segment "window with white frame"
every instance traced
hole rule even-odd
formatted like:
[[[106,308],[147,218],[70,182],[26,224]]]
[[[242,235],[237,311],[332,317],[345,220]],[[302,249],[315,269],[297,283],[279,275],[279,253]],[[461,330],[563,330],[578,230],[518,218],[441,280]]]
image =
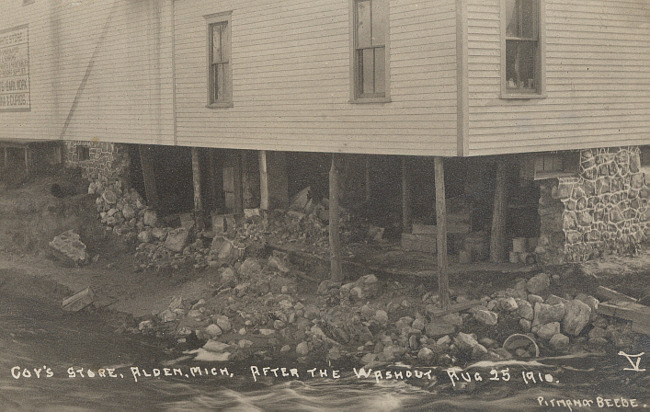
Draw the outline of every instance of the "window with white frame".
[[[207,19],[208,39],[208,107],[232,107],[232,77],[231,54],[231,12],[212,16]]]
[[[353,82],[354,100],[361,101],[386,101],[389,95],[388,84],[388,28],[389,24],[388,13],[388,0],[353,0],[353,19],[354,23],[353,42]]]
[[[502,96],[514,96],[531,97],[542,94],[544,84],[543,73],[542,10],[543,0],[502,0],[502,33],[503,37],[502,64]]]

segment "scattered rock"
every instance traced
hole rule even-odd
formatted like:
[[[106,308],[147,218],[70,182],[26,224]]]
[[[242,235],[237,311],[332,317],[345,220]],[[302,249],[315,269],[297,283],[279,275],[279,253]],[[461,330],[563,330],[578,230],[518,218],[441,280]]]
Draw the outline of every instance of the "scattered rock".
[[[329,279],[322,281],[319,285],[317,290],[317,294],[323,296],[328,296],[333,292],[331,291],[338,290],[341,286],[341,284],[330,279]]]
[[[418,360],[421,362],[428,364],[432,363],[435,357],[434,353],[431,349],[427,347],[422,347],[419,351],[417,355]]]
[[[551,337],[549,342],[550,346],[554,348],[556,350],[563,351],[567,349],[568,349],[570,341],[568,337],[560,333],[557,333]]]
[[[475,319],[480,322],[484,324],[490,326],[495,326],[498,322],[498,315],[497,313],[482,309],[476,309],[473,314]]]
[[[454,342],[458,348],[460,350],[464,352],[472,352],[473,348],[479,345],[476,339],[471,335],[463,333],[464,332],[459,332],[455,338],[454,337]],[[559,323],[558,326],[559,328]]]
[[[177,315],[175,313],[168,309],[165,310],[159,314],[160,319],[164,322],[172,322],[176,320],[177,319]]]
[[[187,243],[189,235],[188,229],[184,228],[178,228],[173,230],[168,233],[164,244],[166,248],[172,251],[177,252],[182,252]]]
[[[565,333],[573,336],[577,336],[589,322],[591,314],[591,307],[579,300],[575,299],[566,304],[566,313],[562,321],[562,327]]]
[[[143,221],[144,225],[152,227],[156,227],[158,219],[157,214],[155,210],[147,209],[144,213],[143,217]]]
[[[388,323],[389,319],[388,314],[383,310],[377,310],[375,313],[374,318],[376,321],[382,325],[386,325]]]
[[[560,333],[560,322],[551,322],[540,326],[536,333],[539,337],[545,340],[549,340],[555,335]]]
[[[534,307],[534,315],[533,326],[537,326],[546,324],[550,322],[560,322],[564,318],[565,314],[565,308],[563,304],[551,305],[540,303],[536,303]]]
[[[533,306],[529,302],[524,300],[520,300],[518,303],[518,315],[522,318],[526,320],[532,321],[534,318],[534,311]]]
[[[255,258],[250,257],[245,260],[238,269],[238,273],[243,276],[250,277],[254,277],[260,274],[262,270],[262,268],[258,260]]]
[[[214,338],[222,334],[223,332],[221,328],[217,325],[216,324],[212,324],[207,327],[206,328],[205,330],[208,334],[209,335]]]
[[[216,325],[220,327],[223,332],[229,332],[232,328],[231,323],[228,317],[224,315],[218,315],[216,318]]]
[[[76,265],[81,265],[87,263],[90,257],[86,250],[86,245],[80,240],[80,236],[72,230],[69,230],[55,237],[49,244],[49,245],[56,254],[59,257]]]
[[[299,343],[296,348],[296,353],[300,356],[306,356],[309,352],[309,350],[308,343],[304,341],[300,343]]]
[[[534,294],[539,294],[548,288],[550,284],[550,278],[546,273],[541,273],[528,280],[526,287],[529,293]]]
[[[497,307],[501,310],[511,312],[517,310],[519,306],[515,299],[516,298],[510,297],[508,298],[499,298]]]

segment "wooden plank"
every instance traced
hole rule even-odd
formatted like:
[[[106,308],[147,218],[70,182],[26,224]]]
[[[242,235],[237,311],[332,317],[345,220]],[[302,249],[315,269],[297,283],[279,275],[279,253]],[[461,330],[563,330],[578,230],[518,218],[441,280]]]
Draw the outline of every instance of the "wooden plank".
[[[435,180],[436,200],[437,236],[437,249],[438,271],[438,290],[443,310],[448,310],[450,306],[450,296],[449,291],[448,268],[447,243],[445,186],[444,173],[444,163],[441,157],[434,157]]]
[[[616,317],[621,319],[633,321],[646,322],[650,319],[650,307],[631,302],[621,302],[613,303],[609,302],[599,303],[597,311],[599,314]]]
[[[89,287],[63,300],[62,304],[62,308],[64,311],[75,312],[79,311],[83,309],[93,303],[94,298],[94,294],[91,288]]]
[[[157,189],[153,159],[152,148],[146,146],[140,145],[138,149],[140,157],[141,167],[143,175],[143,179],[145,188],[145,194],[147,201],[148,207],[155,209],[159,206],[159,199]]]
[[[599,286],[596,291],[597,295],[602,298],[614,301],[619,301],[636,303],[638,300],[626,295],[609,288],[603,286]]]
[[[331,166],[329,174],[329,238],[330,258],[331,280],[338,282],[342,282],[344,277],[342,267],[341,247],[339,229],[339,200],[340,162],[341,164],[340,154],[332,154]]]
[[[505,230],[506,220],[506,176],[506,162],[500,159],[497,162],[496,184],[494,196],[493,214],[490,244],[490,261],[494,263],[502,262],[506,260]]]

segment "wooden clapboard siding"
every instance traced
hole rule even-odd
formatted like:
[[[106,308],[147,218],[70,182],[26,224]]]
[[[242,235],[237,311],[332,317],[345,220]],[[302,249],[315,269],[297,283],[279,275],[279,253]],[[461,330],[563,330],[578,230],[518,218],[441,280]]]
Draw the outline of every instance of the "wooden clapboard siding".
[[[500,0],[468,0],[469,110],[469,155],[476,155],[529,152],[623,145],[641,145],[650,143],[650,4],[645,0],[545,0],[546,98],[526,100],[500,100]]]
[[[50,23],[51,10],[48,3],[40,7],[35,4],[24,6],[22,0],[2,0],[0,7],[0,31],[13,28],[17,26],[28,25],[29,35],[30,83],[30,111],[10,112],[0,110],[0,138],[39,139],[50,137],[55,134],[52,126],[56,115],[56,104],[55,97],[52,92],[53,82],[50,73],[56,59],[56,54],[53,48],[56,26]]]
[[[172,2],[155,0],[132,1],[118,0],[96,1],[42,1],[23,7],[21,1],[12,1],[7,10],[18,15],[8,19],[12,23],[30,24],[30,62],[32,110],[26,113],[0,113],[0,124],[9,125],[0,132],[1,137],[40,138],[60,138],[66,140],[88,140],[139,143],[173,144],[172,43]],[[0,24],[6,25],[4,3]],[[102,33],[109,18],[106,34],[102,40]]]
[[[61,5],[60,18],[61,33],[60,52],[66,62],[59,70],[62,80],[59,93],[65,117],[72,111],[67,128],[63,131],[62,138],[68,140],[92,140],[134,143],[173,144],[173,117],[171,47],[171,2],[152,0],[136,1],[113,0],[104,2],[82,2],[77,5]],[[86,82],[79,95],[76,107],[71,107],[95,50],[95,58]],[[84,58],[79,62],[68,67],[67,60],[75,60],[81,54]],[[101,39],[101,34],[108,19],[110,19],[105,37]]]
[[[456,59],[455,0],[390,0],[390,103],[374,104],[350,104],[350,0],[313,0],[309,1],[269,0],[229,0],[218,2],[203,0],[177,0],[175,4],[175,43],[177,139],[179,145],[251,149],[391,154],[455,155],[457,142],[456,119]],[[232,48],[233,108],[207,109],[206,64],[206,22],[204,16],[232,10]]]

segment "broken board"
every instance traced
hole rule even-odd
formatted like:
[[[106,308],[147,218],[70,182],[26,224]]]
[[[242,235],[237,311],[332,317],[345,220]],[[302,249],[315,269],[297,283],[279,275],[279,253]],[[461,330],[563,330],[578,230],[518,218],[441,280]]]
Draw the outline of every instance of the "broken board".
[[[638,304],[639,303],[624,301],[620,301],[618,302],[609,302],[601,303],[598,307],[597,312],[602,315],[611,316],[632,322],[632,330],[635,332],[650,335],[650,307]]]
[[[76,312],[81,310],[93,303],[94,299],[94,295],[93,290],[89,287],[63,300],[62,307],[64,311],[72,312]]]

